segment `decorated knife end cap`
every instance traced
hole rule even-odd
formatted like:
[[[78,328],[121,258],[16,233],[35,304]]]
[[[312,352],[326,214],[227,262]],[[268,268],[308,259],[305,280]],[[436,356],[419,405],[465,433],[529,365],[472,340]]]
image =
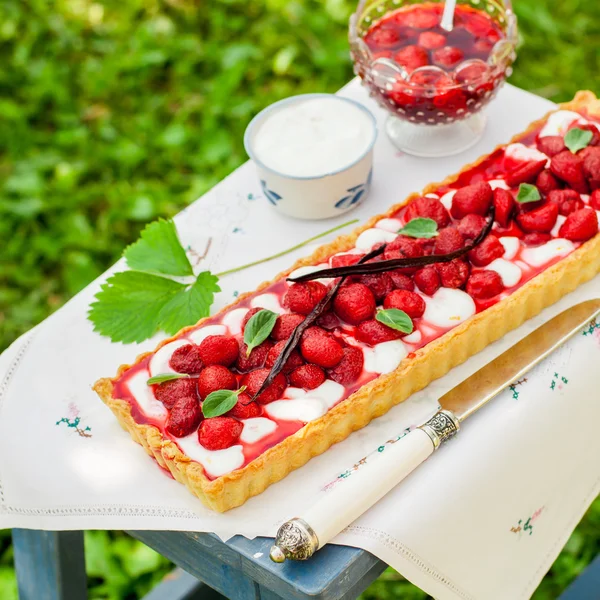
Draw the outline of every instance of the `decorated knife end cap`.
[[[284,523],[279,529],[276,536],[275,543],[271,548],[270,553],[270,559],[277,563],[283,563],[286,559],[291,560],[305,560],[309,558],[316,552],[319,547],[319,541],[316,534],[309,524],[302,519],[294,518]]]

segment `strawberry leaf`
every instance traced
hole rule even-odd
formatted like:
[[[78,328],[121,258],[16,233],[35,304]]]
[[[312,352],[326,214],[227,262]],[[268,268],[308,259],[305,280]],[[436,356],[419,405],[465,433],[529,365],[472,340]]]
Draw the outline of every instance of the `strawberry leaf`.
[[[248,321],[244,329],[244,341],[247,346],[246,356],[249,356],[252,350],[266,340],[270,334],[276,322],[278,315],[270,310],[262,309],[251,317]]]
[[[393,329],[408,334],[412,333],[414,327],[411,319],[406,312],[398,309],[385,309],[383,310],[379,310],[376,315],[376,320]]]
[[[177,333],[181,328],[194,324],[200,319],[209,315],[214,298],[214,293],[221,291],[217,283],[219,278],[206,271],[200,273],[193,285],[173,296],[162,308],[158,316],[159,325],[162,330],[171,335]]]
[[[568,149],[574,154],[580,150],[588,146],[593,137],[592,131],[580,129],[581,128],[571,128],[566,134],[564,138],[564,142]]]
[[[411,237],[429,239],[437,236],[438,234],[437,222],[430,218],[423,218],[419,217],[411,220],[403,227],[398,232],[399,234]]]
[[[125,271],[113,275],[102,285],[101,290],[95,297],[96,301],[91,304],[88,318],[94,325],[94,330],[116,342],[128,343],[144,341],[156,333],[160,327],[159,313],[172,299],[185,290],[185,285],[171,280],[147,273]]]
[[[173,380],[184,378],[189,378],[189,375],[180,373],[163,373],[165,374],[160,374],[152,377],[147,380],[147,385],[151,385],[158,384]]]
[[[535,185],[525,183],[521,183],[516,198],[519,203],[528,203],[537,201],[541,199],[541,196],[538,189]]]
[[[232,391],[233,390],[218,390],[209,394],[202,403],[202,411],[206,419],[207,418],[217,417],[224,414],[233,408],[237,402],[239,394],[243,392],[246,388],[243,385],[240,389]]]
[[[163,275],[178,276],[193,276],[192,267],[181,244],[173,221],[160,219],[147,225],[141,233],[139,239],[125,249],[124,256],[129,267],[134,270]]]

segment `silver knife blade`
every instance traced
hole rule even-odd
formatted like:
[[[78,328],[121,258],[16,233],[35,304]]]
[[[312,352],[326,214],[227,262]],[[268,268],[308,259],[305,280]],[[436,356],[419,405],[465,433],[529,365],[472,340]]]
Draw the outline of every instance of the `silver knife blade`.
[[[475,412],[511,384],[519,379],[575,334],[592,319],[600,315],[600,299],[593,299],[578,304],[562,312],[535,330],[440,398],[439,402],[443,410],[448,410],[461,422]]]

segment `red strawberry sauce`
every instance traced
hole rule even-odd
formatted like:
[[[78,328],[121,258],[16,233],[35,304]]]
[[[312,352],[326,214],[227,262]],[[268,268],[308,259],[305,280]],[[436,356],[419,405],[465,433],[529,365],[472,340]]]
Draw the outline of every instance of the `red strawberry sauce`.
[[[518,159],[506,156],[503,148],[492,153],[485,161],[461,174],[457,180],[449,186],[440,186],[434,193],[441,199],[446,193],[478,182],[502,179],[507,174],[532,159]],[[135,374],[148,369],[151,357],[148,357],[123,373],[115,383],[113,397],[127,400],[131,404],[133,417],[136,422],[152,424],[160,430],[165,437],[177,442],[177,438],[170,436],[164,429],[164,418],[150,418],[143,412],[127,388],[127,381]],[[278,425],[274,432],[252,444],[237,442],[243,446],[244,466],[267,450],[302,428],[304,423],[300,421],[281,420],[268,416],[263,405],[261,416],[269,418]],[[561,257],[553,257],[540,266],[531,266],[521,261],[522,253],[528,248],[520,241],[516,257],[507,260],[514,263],[518,262],[522,270],[521,280],[513,287],[505,288],[500,294],[488,299],[474,299],[477,313],[493,305],[530,280],[542,271],[558,261]],[[452,327],[437,327],[417,317],[414,321],[415,330],[419,330],[422,335],[420,341],[406,342],[409,359],[415,351],[442,335]],[[289,287],[287,282],[280,280],[258,293],[253,294],[234,306],[234,308],[250,308],[253,299],[262,294],[271,293],[278,297],[281,305],[284,296]],[[356,326],[343,323],[332,331],[333,337],[342,344],[364,348],[367,346],[354,337]],[[379,376],[364,369],[358,379],[349,384],[344,385],[344,392],[341,401],[349,396],[359,388]],[[508,236],[521,239],[525,233],[515,224],[514,214],[508,228],[501,229],[496,222],[493,232],[498,238]],[[535,148],[538,134],[541,128],[520,137],[520,143],[531,148]],[[206,326],[220,324],[223,315],[216,315],[206,320],[196,331]],[[392,216],[404,223],[403,215],[407,208],[403,208]],[[242,375],[231,367],[239,386]],[[516,198],[517,187],[509,190]],[[239,333],[235,336],[241,342],[243,336]],[[457,222],[453,219],[449,227],[455,226]],[[578,247],[580,242],[573,241],[574,247]],[[424,295],[426,303],[431,299]],[[518,210],[528,210],[521,206]],[[582,196],[582,201],[589,202]],[[545,197],[543,202],[550,202]],[[479,270],[475,266],[471,270]]]

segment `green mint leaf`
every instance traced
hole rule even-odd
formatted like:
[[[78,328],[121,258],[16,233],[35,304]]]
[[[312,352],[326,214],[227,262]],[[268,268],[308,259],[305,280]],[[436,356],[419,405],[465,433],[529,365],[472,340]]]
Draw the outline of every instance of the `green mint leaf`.
[[[404,311],[397,309],[385,309],[383,310],[379,310],[376,315],[376,320],[393,329],[408,334],[412,333],[414,327],[411,318]]]
[[[520,203],[528,203],[537,201],[541,199],[541,196],[536,186],[531,184],[521,183],[517,195],[517,201]]]
[[[438,236],[437,224],[435,220],[428,218],[423,218],[419,217],[411,220],[403,227],[398,232],[399,234],[411,237],[429,239]]]
[[[181,244],[173,221],[160,219],[147,225],[140,235],[139,239],[125,249],[124,256],[130,268],[139,271],[174,276],[193,276],[192,267]]]
[[[243,386],[239,389],[234,391],[230,390],[220,390],[210,393],[205,399],[202,404],[202,411],[206,419],[207,418],[217,417],[224,414],[233,408],[237,402],[239,394],[243,392],[246,388]]]
[[[189,375],[180,373],[167,373],[163,374],[160,374],[152,377],[147,380],[147,385],[151,385],[158,384],[169,381],[184,378],[189,378]]]
[[[185,289],[185,285],[159,276],[133,271],[125,271],[113,275],[102,285],[101,290],[95,297],[96,301],[91,303],[88,318],[94,325],[94,330],[116,342],[131,343],[144,341],[156,333],[160,327],[159,313],[171,300]]]
[[[573,128],[567,132],[564,138],[564,142],[568,149],[574,154],[580,150],[588,146],[593,137],[593,133],[591,131],[578,128]]]
[[[276,322],[278,315],[270,310],[262,309],[251,317],[248,321],[244,329],[244,341],[247,346],[247,350],[246,355],[249,356],[252,350],[266,340],[270,334]]]
[[[200,319],[209,315],[214,298],[214,293],[221,291],[217,284],[218,278],[207,271],[199,273],[194,284],[175,295],[162,308],[158,316],[159,326],[162,330],[171,335],[175,334],[182,328],[194,324]]]

